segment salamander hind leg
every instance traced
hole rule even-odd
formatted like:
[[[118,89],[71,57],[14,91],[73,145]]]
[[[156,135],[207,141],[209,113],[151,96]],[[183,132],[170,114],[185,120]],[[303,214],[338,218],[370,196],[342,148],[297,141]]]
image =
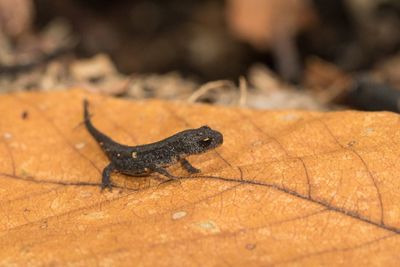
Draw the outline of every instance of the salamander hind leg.
[[[114,166],[112,164],[108,164],[103,170],[102,177],[101,189],[102,191],[107,188],[111,191],[112,189],[112,184],[110,178],[111,174],[114,170]]]

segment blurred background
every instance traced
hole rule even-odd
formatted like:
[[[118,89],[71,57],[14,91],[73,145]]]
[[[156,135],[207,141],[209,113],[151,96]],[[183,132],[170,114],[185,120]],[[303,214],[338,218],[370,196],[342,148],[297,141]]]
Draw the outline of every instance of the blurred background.
[[[31,90],[55,90],[77,87],[110,95],[142,99],[152,97],[268,109],[296,108],[318,110],[333,110],[347,108],[366,110],[387,110],[396,112],[400,111],[400,0],[339,0],[335,1],[309,0],[207,0],[200,1],[126,0],[109,1],[103,0],[0,0],[0,92]]]

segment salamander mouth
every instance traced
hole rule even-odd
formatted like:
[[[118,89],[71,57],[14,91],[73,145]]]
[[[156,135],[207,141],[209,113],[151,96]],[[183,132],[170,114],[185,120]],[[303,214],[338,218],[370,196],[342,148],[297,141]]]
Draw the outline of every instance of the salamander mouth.
[[[222,143],[223,145],[223,136],[220,132],[216,131],[214,131],[213,143],[213,147],[217,147],[221,145]]]
[[[218,135],[217,141],[219,145],[223,144],[223,135],[221,133],[217,132],[217,137]]]

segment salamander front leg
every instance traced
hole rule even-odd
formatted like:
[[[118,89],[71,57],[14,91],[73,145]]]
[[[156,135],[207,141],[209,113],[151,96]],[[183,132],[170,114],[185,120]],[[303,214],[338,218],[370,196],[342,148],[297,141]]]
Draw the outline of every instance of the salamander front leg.
[[[156,167],[154,166],[150,168],[152,170],[150,171],[156,172],[168,178],[169,178],[169,180],[175,179],[179,178],[169,173],[166,169],[161,167]]]
[[[185,159],[181,159],[180,162],[183,168],[189,172],[190,174],[199,173],[200,171],[200,169],[198,169],[191,165],[189,161]]]
[[[168,178],[168,179],[160,183],[160,185],[166,183],[179,179],[180,177],[175,176],[169,173],[166,169],[161,167],[156,167],[154,166],[150,168],[153,172],[156,172]]]

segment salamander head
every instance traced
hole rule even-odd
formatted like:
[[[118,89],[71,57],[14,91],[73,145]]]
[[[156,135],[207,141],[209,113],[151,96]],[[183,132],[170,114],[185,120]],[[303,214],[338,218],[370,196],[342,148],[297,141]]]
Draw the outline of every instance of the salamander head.
[[[185,150],[184,152],[189,155],[192,154],[199,154],[215,148],[219,146],[223,143],[223,136],[219,131],[214,130],[207,126],[203,126],[196,129],[192,129],[181,132],[180,140],[183,144]]]

